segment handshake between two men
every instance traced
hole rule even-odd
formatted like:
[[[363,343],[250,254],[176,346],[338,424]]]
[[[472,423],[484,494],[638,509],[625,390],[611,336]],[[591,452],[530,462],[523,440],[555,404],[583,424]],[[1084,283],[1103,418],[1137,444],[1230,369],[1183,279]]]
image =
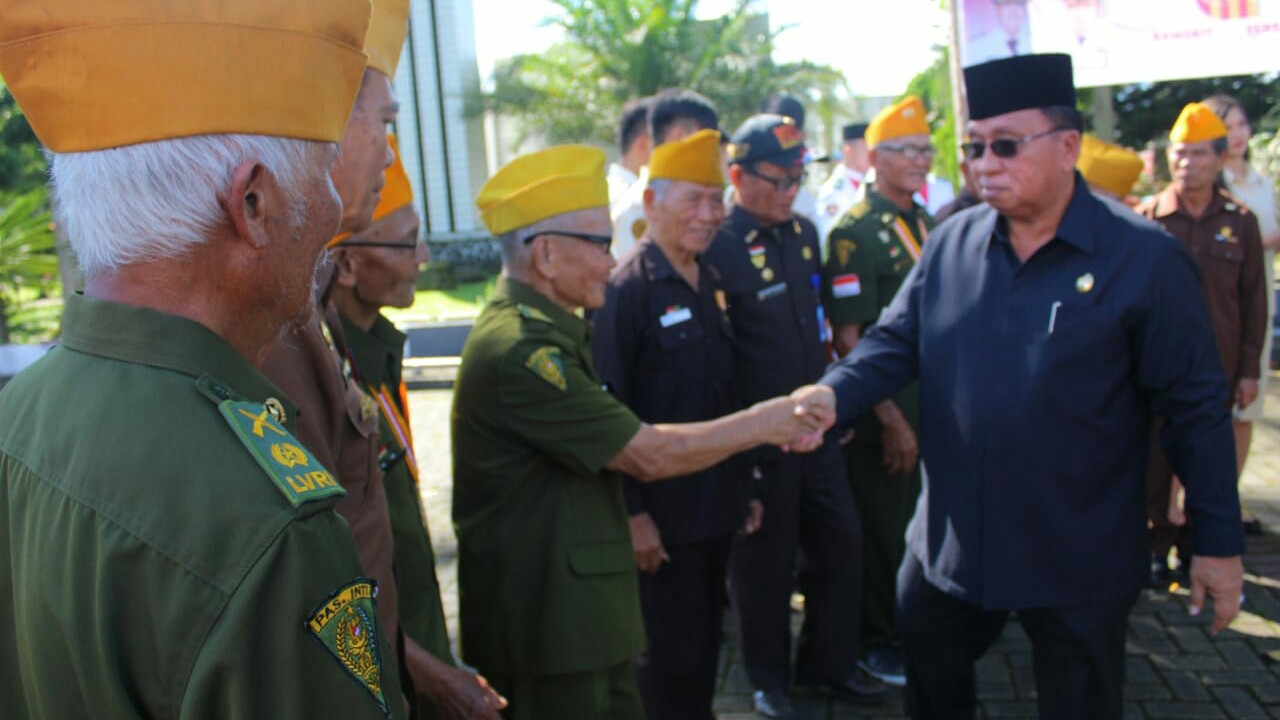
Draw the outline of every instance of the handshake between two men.
[[[811,452],[821,446],[824,433],[836,423],[835,396],[829,387],[811,385],[800,388],[790,395],[759,402],[746,409],[713,420],[678,424],[643,424],[627,445],[605,466],[642,482],[649,482],[691,474],[715,464],[735,454],[766,444],[775,445],[792,452]]]

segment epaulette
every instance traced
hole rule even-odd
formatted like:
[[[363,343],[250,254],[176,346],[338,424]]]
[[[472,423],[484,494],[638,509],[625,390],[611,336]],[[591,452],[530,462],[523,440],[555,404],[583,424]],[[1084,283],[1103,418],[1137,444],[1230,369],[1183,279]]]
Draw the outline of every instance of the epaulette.
[[[547,323],[553,323],[552,319],[539,309],[523,303],[518,303],[517,307],[521,315],[526,319],[535,320]]]
[[[284,426],[286,420],[283,405],[276,398],[269,398],[261,403],[244,400],[222,383],[206,374],[195,382],[201,394],[216,404],[221,415],[236,436],[292,506],[297,507],[308,502],[346,494],[334,476],[319,463],[314,457]]]
[[[871,208],[869,202],[864,198],[854,205],[847,214],[855,220],[860,220],[870,212]]]

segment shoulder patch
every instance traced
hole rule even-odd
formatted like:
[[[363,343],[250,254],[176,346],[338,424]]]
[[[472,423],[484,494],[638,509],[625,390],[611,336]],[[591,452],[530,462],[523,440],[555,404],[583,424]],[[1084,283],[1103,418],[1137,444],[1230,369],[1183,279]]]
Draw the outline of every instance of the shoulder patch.
[[[567,381],[559,349],[553,346],[544,345],[532,352],[524,363],[526,367],[543,380],[562,391],[567,390]]]
[[[358,578],[351,583],[337,589],[308,616],[304,624],[346,671],[371,694],[385,717],[390,715],[387,699],[382,688],[382,669],[380,640],[374,602],[376,582],[368,578]]]
[[[278,423],[269,409],[262,404],[246,401],[224,400],[217,405],[220,412],[237,436],[292,506],[296,507],[304,503],[329,497],[345,495],[345,491],[330,472],[325,469],[303,445]]]
[[[539,309],[520,302],[517,306],[520,313],[524,318],[548,323],[552,323],[552,319]]]
[[[849,215],[853,217],[856,220],[860,219],[867,215],[870,211],[870,204],[864,199],[855,204],[854,207],[849,211]]]

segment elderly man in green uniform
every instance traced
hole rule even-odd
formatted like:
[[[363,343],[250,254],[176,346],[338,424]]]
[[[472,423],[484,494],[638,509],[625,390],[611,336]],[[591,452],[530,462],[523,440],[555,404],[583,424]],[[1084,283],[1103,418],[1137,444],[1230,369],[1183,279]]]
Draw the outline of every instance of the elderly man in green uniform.
[[[380,312],[383,307],[407,307],[413,303],[418,268],[427,260],[425,244],[418,242],[419,218],[412,202],[414,196],[393,136],[389,139],[397,155],[386,173],[386,182],[369,228],[341,238],[333,247],[335,274],[330,298],[341,319],[341,328],[354,379],[377,406],[379,430],[377,451],[395,545],[394,556],[401,628],[409,639],[429,654],[432,664],[454,664],[444,617],[433,549],[419,494],[419,471],[409,420],[406,389],[401,376],[405,336]],[[420,707],[424,714],[468,718],[476,700],[485,699],[487,692],[476,698],[476,681],[466,682],[472,675],[460,671],[444,672],[435,667],[439,679],[423,689],[438,709]]]
[[[446,642],[431,642],[430,633],[444,634],[443,619],[415,617],[417,633],[401,633],[402,601],[415,614],[425,606],[440,606],[434,583],[407,568],[398,568],[395,562],[412,553],[421,536],[396,537],[391,512],[409,502],[408,512],[417,513],[412,491],[389,496],[379,464],[379,410],[376,401],[366,394],[353,376],[342,322],[332,300],[334,267],[326,262],[317,274],[317,310],[293,330],[282,334],[268,356],[263,372],[296,401],[301,412],[297,437],[335,477],[348,494],[336,507],[351,528],[365,573],[379,582],[379,614],[401,662],[396,662],[415,717],[434,717],[436,713],[451,720],[474,716],[496,719],[501,700],[471,674],[453,667]],[[330,247],[371,224],[393,155],[385,129],[399,111],[391,86],[408,30],[409,0],[375,0],[365,46],[368,62],[354,108],[340,145],[340,160],[333,172],[334,184],[343,203],[342,233],[330,241]],[[429,599],[420,593],[406,599],[402,585],[419,592],[426,581]],[[421,642],[427,641],[435,651],[425,650]]]
[[[476,199],[483,219],[501,243],[505,269],[494,297],[480,316],[464,348],[453,413],[454,519],[458,534],[463,658],[478,667],[510,700],[513,719],[642,718],[630,659],[644,646],[635,569],[619,472],[644,482],[693,473],[761,443],[787,444],[825,420],[786,398],[775,398],[717,420],[686,424],[646,425],[601,386],[590,353],[590,327],[574,311],[601,307],[613,261],[604,152],[583,146],[562,146],[516,158],[487,182]]]
[[[833,330],[833,342],[840,356],[847,355],[888,305],[919,258],[927,233],[934,223],[912,197],[925,185],[934,153],[922,103],[917,97],[908,97],[877,114],[865,132],[876,179],[863,198],[830,233],[823,273],[823,296]],[[913,383],[856,421],[852,441],[846,445],[845,454],[851,484],[865,527],[864,597],[861,607],[861,635],[865,647],[860,667],[890,685],[905,685],[905,672],[893,629],[896,577],[905,549],[904,534],[920,491],[917,437],[917,386]]]
[[[371,10],[365,2],[226,0],[194,7],[159,0],[18,2],[0,1],[0,72],[53,158],[51,171],[59,218],[86,274],[86,292],[67,301],[62,344],[5,388],[0,400],[0,623],[5,628],[0,650],[0,702],[9,716],[27,718],[149,717],[374,718],[403,716],[400,681],[376,613],[377,584],[364,574],[348,528],[333,509],[344,490],[295,438],[296,406],[255,368],[282,327],[309,312],[315,265],[342,212],[329,172],[366,64],[361,49]]]

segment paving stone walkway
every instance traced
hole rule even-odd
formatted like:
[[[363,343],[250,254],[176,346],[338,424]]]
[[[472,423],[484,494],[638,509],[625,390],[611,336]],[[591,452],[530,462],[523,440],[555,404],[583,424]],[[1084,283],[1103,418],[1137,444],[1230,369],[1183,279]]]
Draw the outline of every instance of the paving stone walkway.
[[[1280,500],[1280,374],[1272,377],[1266,421],[1256,424],[1253,449],[1240,487],[1244,501],[1270,531],[1268,535],[1250,539],[1246,559],[1246,604],[1238,620],[1216,639],[1207,636],[1208,619],[1188,616],[1186,592],[1145,591],[1132,615],[1128,634],[1125,697],[1126,718],[1160,719],[1203,718],[1280,718],[1280,534]],[[415,440],[423,463],[423,496],[433,537],[451,637],[457,638],[456,543],[449,520],[451,472],[448,433],[450,389],[435,389],[410,392]],[[1029,643],[1016,621],[1009,622],[1002,637],[978,666],[979,692],[984,718],[1035,718],[1035,696]],[[755,717],[734,638],[730,633],[723,652],[721,684],[715,707],[720,720],[747,720]],[[796,698],[801,719],[904,718],[900,695],[877,706],[861,706],[835,702],[822,698]]]

